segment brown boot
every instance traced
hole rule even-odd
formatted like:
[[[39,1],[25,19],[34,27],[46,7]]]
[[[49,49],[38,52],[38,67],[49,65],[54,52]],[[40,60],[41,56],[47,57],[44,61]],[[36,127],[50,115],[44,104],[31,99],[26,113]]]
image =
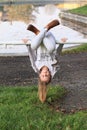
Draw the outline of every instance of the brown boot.
[[[40,31],[33,25],[31,23],[27,28],[27,30],[31,31],[37,35]]]
[[[52,21],[45,26],[45,28],[49,29],[48,30],[60,24],[58,20],[56,20],[56,19]]]

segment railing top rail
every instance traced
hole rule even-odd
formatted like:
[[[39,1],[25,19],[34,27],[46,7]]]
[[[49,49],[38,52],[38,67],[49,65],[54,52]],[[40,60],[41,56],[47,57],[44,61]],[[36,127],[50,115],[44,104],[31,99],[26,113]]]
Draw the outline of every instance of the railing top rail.
[[[84,0],[18,0],[20,1],[16,0],[3,0],[5,1],[0,1],[0,5],[8,4],[12,5],[10,4],[29,4],[38,5],[36,6],[40,5],[53,4],[66,3],[86,3],[86,1]]]
[[[30,45],[32,43],[26,43],[26,44],[21,41],[0,41],[0,45]],[[69,41],[69,40],[66,42],[60,42],[56,44],[87,44],[87,39],[77,39],[79,40],[75,40]]]

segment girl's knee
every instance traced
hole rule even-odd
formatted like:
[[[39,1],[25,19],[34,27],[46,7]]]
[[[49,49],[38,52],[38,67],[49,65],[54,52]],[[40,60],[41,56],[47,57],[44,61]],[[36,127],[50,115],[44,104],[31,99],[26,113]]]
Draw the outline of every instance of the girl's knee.
[[[53,39],[51,40],[47,38],[44,38],[43,41],[44,45],[49,53],[51,53],[55,50],[56,46],[55,41]]]

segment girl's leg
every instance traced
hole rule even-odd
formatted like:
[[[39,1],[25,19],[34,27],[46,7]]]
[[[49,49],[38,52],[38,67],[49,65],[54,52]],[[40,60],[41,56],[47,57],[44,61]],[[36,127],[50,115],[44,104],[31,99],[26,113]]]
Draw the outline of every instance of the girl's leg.
[[[58,20],[56,20],[56,19],[52,21],[47,24],[44,28],[48,29],[47,30],[47,31],[56,26],[60,24]],[[30,24],[29,25],[27,28],[27,30],[31,31],[36,34],[36,35],[40,33],[40,30],[35,27],[34,25]]]
[[[49,32],[47,32],[46,36],[43,40],[43,43],[46,48],[50,54],[51,53],[56,49],[56,44],[54,36]]]
[[[42,31],[41,32],[34,26],[30,24],[27,29],[28,30],[29,30],[36,34],[37,35],[32,41],[31,47],[33,50],[37,49],[40,45],[42,41],[45,36],[45,33],[50,29],[60,24],[58,20],[54,20],[52,21],[46,25]],[[44,40],[44,44],[47,49],[49,52],[50,54],[55,48],[55,42],[54,41],[56,40],[52,40],[55,38],[51,38],[49,35],[49,38],[45,38]],[[50,41],[52,44],[49,45]]]
[[[43,41],[43,39],[47,30],[48,29],[42,29],[44,30],[40,31],[40,33],[33,38],[31,42],[31,46],[32,50],[36,50],[40,45]]]

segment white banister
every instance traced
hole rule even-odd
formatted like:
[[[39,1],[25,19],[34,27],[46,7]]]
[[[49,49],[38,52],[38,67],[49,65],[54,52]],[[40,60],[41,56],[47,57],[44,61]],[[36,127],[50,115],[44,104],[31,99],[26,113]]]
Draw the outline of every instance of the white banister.
[[[0,45],[28,45],[32,43],[27,43],[25,44],[22,40],[20,41],[0,41]],[[60,42],[56,44],[87,44],[87,39],[77,39],[79,40],[74,41],[76,40],[69,41],[68,39],[67,42]]]

